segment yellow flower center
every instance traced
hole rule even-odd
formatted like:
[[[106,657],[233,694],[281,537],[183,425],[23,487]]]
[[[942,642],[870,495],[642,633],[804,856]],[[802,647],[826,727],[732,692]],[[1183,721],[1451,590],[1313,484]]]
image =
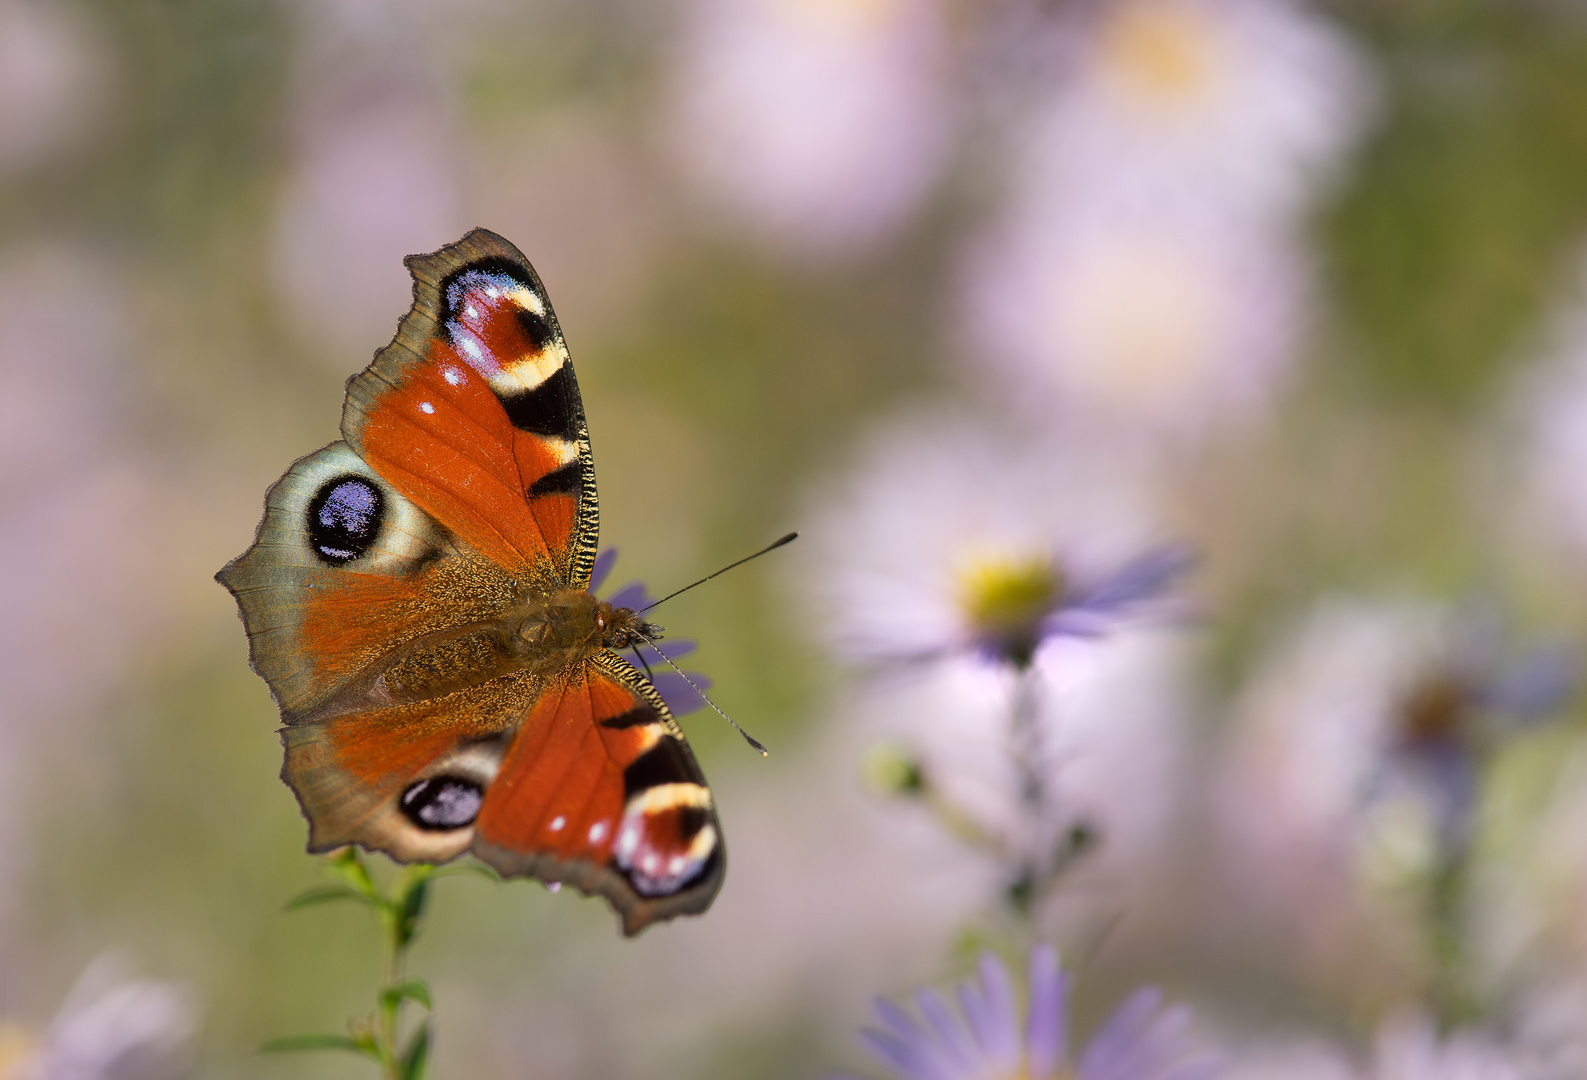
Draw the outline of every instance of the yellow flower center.
[[[1170,0],[1143,0],[1127,5],[1105,24],[1100,41],[1100,61],[1129,97],[1146,108],[1167,111],[1193,106],[1211,89],[1217,70],[1214,29],[1205,18]]]
[[[1042,636],[1042,621],[1062,600],[1066,586],[1063,576],[1048,557],[987,556],[965,563],[958,576],[960,606],[977,640],[1020,666],[1028,665]]]

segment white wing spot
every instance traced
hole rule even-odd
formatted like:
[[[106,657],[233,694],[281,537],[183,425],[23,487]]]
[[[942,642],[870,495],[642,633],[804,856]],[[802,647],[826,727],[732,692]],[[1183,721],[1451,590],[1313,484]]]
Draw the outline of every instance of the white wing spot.
[[[598,843],[605,837],[607,829],[607,823],[603,821],[593,824],[589,831],[589,841],[592,843]]]
[[[551,893],[557,893],[563,884],[559,881],[554,881],[546,883],[547,890]]]
[[[668,861],[668,874],[672,876],[680,875],[686,867],[688,861],[684,855],[675,855]]]
[[[463,373],[454,367],[449,366],[442,369],[442,373],[443,377],[447,383],[454,386],[461,385],[464,380]]]
[[[566,820],[564,816],[558,815],[549,823],[549,829],[554,832],[559,831],[565,826]]]
[[[419,402],[419,409],[426,414],[433,414],[435,411],[433,404],[427,401]]]
[[[617,854],[620,861],[627,862],[635,854],[640,842],[640,829],[636,823],[632,822],[625,824],[619,835],[616,846]]]
[[[488,298],[495,299],[500,295],[500,291],[496,286],[490,285],[485,288],[485,293]]]
[[[478,318],[479,313],[477,309],[471,304],[465,307],[465,316],[472,319]]]
[[[471,357],[477,360],[483,358],[483,350],[476,340],[470,337],[462,337],[460,340],[460,348]]]
[[[642,869],[647,875],[654,876],[659,868],[660,860],[656,854],[652,853],[646,855],[642,861]]]

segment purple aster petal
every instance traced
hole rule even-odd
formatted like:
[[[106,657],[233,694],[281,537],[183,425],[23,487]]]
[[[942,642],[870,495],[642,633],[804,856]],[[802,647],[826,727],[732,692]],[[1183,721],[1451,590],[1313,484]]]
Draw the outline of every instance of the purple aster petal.
[[[1195,552],[1186,545],[1171,545],[1146,552],[1090,585],[1076,587],[1062,605],[1043,621],[1043,636],[1097,636],[1130,608],[1161,595],[1188,572],[1196,562]]]
[[[966,981],[957,987],[957,996],[959,1004],[978,1053],[986,1056],[991,1039],[990,1030],[992,1026],[990,1007],[983,993],[974,983]]]
[[[931,1047],[921,1041],[902,1038],[894,1033],[865,1028],[860,1034],[861,1043],[886,1064],[911,1080],[954,1080],[941,1060],[933,1055]]]
[[[1028,1071],[1032,1077],[1046,1077],[1056,1075],[1059,1065],[1067,1056],[1066,1002],[1067,994],[1067,979],[1059,965],[1055,950],[1049,945],[1041,945],[1032,951],[1029,963],[1029,1011],[1026,1034],[1026,1058]]]
[[[995,1065],[1011,1070],[1019,1064],[1021,1050],[1013,988],[1006,968],[994,954],[985,951],[980,958],[980,982],[982,1007],[978,1025],[975,1016],[970,1016],[977,1040],[986,1058]]]
[[[922,990],[915,995],[916,1006],[936,1036],[938,1044],[946,1058],[961,1071],[973,1070],[977,1057],[976,1050],[962,1024],[953,1014],[947,1002],[936,991]]]
[[[675,639],[658,643],[656,650],[671,659],[675,660],[695,651],[699,645],[692,639]]]
[[[643,582],[633,581],[624,585],[615,593],[607,599],[615,608],[625,608],[637,611],[646,606],[652,601]]]
[[[1562,644],[1533,649],[1493,675],[1476,695],[1476,704],[1506,718],[1524,723],[1542,719],[1565,703],[1576,691],[1578,679],[1578,665],[1572,650]]]
[[[873,1007],[878,1016],[894,1035],[907,1041],[918,1042],[925,1038],[925,1031],[917,1021],[904,1009],[886,998],[878,998],[873,1001]]]
[[[707,707],[707,703],[682,675],[673,670],[653,670],[652,683],[668,708],[676,717]],[[713,683],[709,677],[696,672],[689,672],[688,677],[702,690],[709,690]]]
[[[1161,993],[1154,988],[1143,988],[1131,995],[1114,1013],[1093,1039],[1081,1057],[1078,1073],[1079,1080],[1135,1080],[1125,1068],[1130,1064],[1135,1045],[1150,1022],[1161,1001]]]
[[[587,591],[596,592],[614,567],[618,554],[618,548],[606,548],[599,551],[593,566]]]

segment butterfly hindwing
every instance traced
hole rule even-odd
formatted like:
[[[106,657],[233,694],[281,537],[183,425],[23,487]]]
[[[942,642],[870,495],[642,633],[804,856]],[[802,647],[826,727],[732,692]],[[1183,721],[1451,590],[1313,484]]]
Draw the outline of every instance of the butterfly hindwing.
[[[587,426],[567,347],[540,280],[530,264],[509,242],[484,230],[475,230],[454,245],[406,261],[414,280],[414,302],[392,341],[349,386],[342,424],[345,440],[380,474],[453,531],[463,543],[517,575],[544,588],[585,587],[593,564],[598,528],[596,487]]]
[[[705,910],[720,887],[726,859],[710,790],[676,724],[649,681],[613,653],[603,652],[545,682],[508,676],[437,699],[290,725],[282,735],[288,752],[285,773],[311,823],[311,851],[328,851],[353,841],[405,861],[443,861],[470,850],[505,876],[532,876],[605,896],[621,914],[630,934],[656,920]]]
[[[586,893],[603,894],[622,914],[628,934],[655,920],[705,910],[720,889],[726,858],[711,794],[680,730],[651,683],[616,654],[606,650],[570,672],[539,700],[505,755],[494,787],[488,792],[475,830],[474,853],[503,873],[571,883]]]

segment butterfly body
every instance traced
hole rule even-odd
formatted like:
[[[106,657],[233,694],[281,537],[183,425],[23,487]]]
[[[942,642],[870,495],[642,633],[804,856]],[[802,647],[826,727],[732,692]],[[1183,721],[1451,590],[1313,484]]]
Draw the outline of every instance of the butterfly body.
[[[349,384],[340,440],[296,462],[266,496],[266,511],[253,546],[217,575],[237,599],[250,641],[250,658],[282,708],[284,772],[309,821],[313,852],[355,843],[405,861],[442,861],[470,851],[503,873],[571,884],[610,899],[630,934],[657,920],[705,910],[721,885],[725,859],[711,794],[687,745],[655,687],[617,652],[658,636],[661,629],[589,592],[599,524],[593,462],[583,409],[566,346],[538,276],[512,245],[482,229],[436,253],[408,259],[415,299],[394,340]]]

